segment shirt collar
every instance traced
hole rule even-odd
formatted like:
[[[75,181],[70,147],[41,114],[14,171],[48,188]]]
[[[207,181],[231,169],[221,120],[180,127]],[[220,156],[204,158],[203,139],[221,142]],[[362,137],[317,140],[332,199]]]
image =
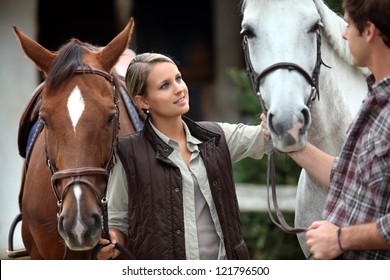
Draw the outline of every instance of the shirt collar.
[[[175,140],[173,140],[158,130],[153,124],[149,118],[148,120],[152,128],[157,135],[162,140],[167,144],[172,147],[172,142],[177,143]],[[196,138],[192,136],[187,125],[184,121],[182,121],[186,136],[187,142],[187,143],[195,145],[201,144],[202,142]]]
[[[386,77],[380,81],[376,82],[375,83],[375,79],[372,74],[367,78],[367,82],[370,89],[370,92],[379,103],[386,102],[389,100],[390,96],[390,76]]]

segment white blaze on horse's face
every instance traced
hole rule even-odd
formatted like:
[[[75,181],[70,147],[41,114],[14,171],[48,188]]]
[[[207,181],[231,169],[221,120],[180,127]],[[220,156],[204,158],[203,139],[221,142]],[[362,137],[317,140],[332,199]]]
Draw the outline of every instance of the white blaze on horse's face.
[[[246,0],[244,4],[242,27],[242,33],[248,37],[249,56],[254,69],[257,75],[269,66],[282,62],[293,63],[299,65],[311,76],[315,67],[317,56],[317,43],[316,30],[320,22],[320,17],[312,0]],[[259,91],[268,111],[268,123],[275,148],[283,152],[288,152],[301,149],[306,143],[306,133],[311,121],[309,108],[306,106],[310,98],[312,87],[301,73],[293,69],[277,69],[266,75],[260,82]]]
[[[77,184],[73,187],[73,191],[76,201],[77,213],[77,221],[75,221],[73,229],[73,232],[79,242],[79,244],[83,244],[83,236],[84,234],[88,229],[84,222],[83,222],[82,218],[80,214],[82,210],[81,209],[81,203],[82,189],[80,185],[81,184]]]
[[[71,93],[68,99],[68,101],[67,105],[69,114],[72,122],[74,132],[76,132],[76,127],[79,120],[85,108],[85,103],[82,95],[80,90],[77,85]]]

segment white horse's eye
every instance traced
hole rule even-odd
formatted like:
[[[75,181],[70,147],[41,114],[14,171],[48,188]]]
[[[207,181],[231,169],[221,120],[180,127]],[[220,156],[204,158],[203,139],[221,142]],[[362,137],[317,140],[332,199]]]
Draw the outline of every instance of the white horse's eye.
[[[253,30],[251,30],[253,29],[246,26],[243,26],[240,32],[241,35],[244,36],[248,36],[246,37],[251,38],[255,37],[255,34]]]

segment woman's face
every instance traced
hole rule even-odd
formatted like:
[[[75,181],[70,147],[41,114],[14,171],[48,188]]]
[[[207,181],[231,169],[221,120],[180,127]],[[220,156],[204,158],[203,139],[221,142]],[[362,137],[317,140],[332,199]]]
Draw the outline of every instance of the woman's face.
[[[180,116],[188,112],[189,110],[189,102],[188,89],[185,83],[182,79],[181,74],[176,65],[169,62],[161,62],[161,63],[154,64],[149,73],[147,81],[147,93],[142,97],[143,107],[144,109],[148,109],[152,117],[157,117],[168,118]]]

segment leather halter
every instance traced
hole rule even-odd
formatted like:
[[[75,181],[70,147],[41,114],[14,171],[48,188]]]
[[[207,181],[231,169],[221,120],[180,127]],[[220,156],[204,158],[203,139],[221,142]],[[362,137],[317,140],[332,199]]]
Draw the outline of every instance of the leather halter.
[[[280,69],[285,69],[291,71],[296,71],[304,77],[311,87],[311,93],[309,98],[306,103],[306,104],[310,109],[312,101],[316,99],[320,100],[319,86],[318,86],[320,70],[321,65],[325,65],[322,60],[321,55],[321,37],[320,30],[318,29],[316,30],[317,52],[317,57],[315,67],[311,76],[306,70],[305,70],[300,66],[294,63],[290,62],[282,62],[276,63],[264,69],[261,73],[257,74],[254,69],[249,56],[248,38],[246,35],[243,37],[242,46],[243,48],[246,66],[246,71],[251,81],[253,89],[258,96],[262,104],[264,110],[267,111],[268,110],[261,96],[260,91],[260,84],[263,79],[269,74],[274,71]]]
[[[89,187],[94,193],[96,198],[100,203],[103,215],[103,235],[108,236],[107,207],[106,188],[105,188],[104,193],[100,193],[90,181],[81,177],[89,175],[95,175],[104,176],[106,181],[106,186],[107,188],[108,179],[115,162],[115,152],[118,140],[119,120],[119,109],[118,105],[119,99],[113,76],[107,72],[101,70],[88,67],[79,67],[75,70],[75,74],[95,74],[103,77],[110,82],[113,88],[114,96],[113,101],[115,105],[117,112],[115,119],[112,144],[109,160],[104,168],[100,167],[83,167],[60,170],[58,171],[48,152],[46,143],[45,142],[46,162],[52,174],[51,181],[52,188],[57,199],[57,204],[59,208],[59,211],[57,215],[59,217],[62,211],[63,205],[63,200],[70,187],[77,183],[81,183]],[[65,179],[67,178],[71,178],[60,195],[58,192],[57,185],[57,181],[61,179]]]
[[[310,108],[312,103],[317,97],[320,101],[319,86],[318,87],[319,79],[320,69],[321,65],[331,68],[323,63],[321,56],[321,37],[320,30],[316,29],[317,45],[317,55],[315,67],[311,75],[299,65],[289,62],[282,62],[276,63],[266,68],[259,74],[256,73],[251,62],[249,54],[248,39],[246,35],[243,38],[242,44],[246,63],[246,71],[251,81],[253,89],[257,94],[265,112],[269,111],[262,98],[260,92],[260,83],[267,75],[276,70],[281,69],[286,69],[290,71],[296,71],[303,76],[311,87],[311,93],[309,98],[306,103],[306,106]],[[301,233],[307,231],[307,229],[302,227],[294,228],[288,225],[278,205],[277,199],[275,177],[276,177],[275,164],[275,153],[271,145],[270,146],[268,157],[267,178],[267,197],[268,211],[271,221],[279,228],[286,233],[293,234]],[[270,187],[270,182],[271,180],[272,198],[273,206],[279,221],[276,220],[273,216],[271,207],[269,191]]]
[[[52,174],[51,181],[52,188],[57,199],[57,203],[59,210],[56,217],[59,217],[62,211],[63,204],[63,200],[69,188],[78,182],[87,185],[94,192],[97,202],[100,198],[100,204],[102,212],[102,238],[110,240],[108,224],[108,200],[106,197],[106,193],[109,176],[116,162],[115,153],[118,141],[118,133],[120,125],[119,120],[119,98],[116,85],[115,87],[114,77],[110,73],[97,69],[89,67],[78,67],[74,73],[77,74],[96,74],[101,76],[110,82],[113,88],[114,96],[113,100],[117,113],[114,122],[113,140],[109,160],[104,168],[98,167],[82,167],[62,170],[58,171],[49,156],[46,143],[45,144],[46,162]],[[106,181],[106,186],[104,192],[102,195],[90,181],[81,176],[96,175],[104,176]],[[131,260],[135,259],[134,255],[125,247],[119,243],[115,243],[115,248],[117,249]],[[57,180],[70,178],[60,196],[57,189]],[[97,254],[103,245],[98,244],[90,251],[90,259],[97,259]],[[65,247],[63,259],[65,259],[67,254],[67,247],[65,244]]]

